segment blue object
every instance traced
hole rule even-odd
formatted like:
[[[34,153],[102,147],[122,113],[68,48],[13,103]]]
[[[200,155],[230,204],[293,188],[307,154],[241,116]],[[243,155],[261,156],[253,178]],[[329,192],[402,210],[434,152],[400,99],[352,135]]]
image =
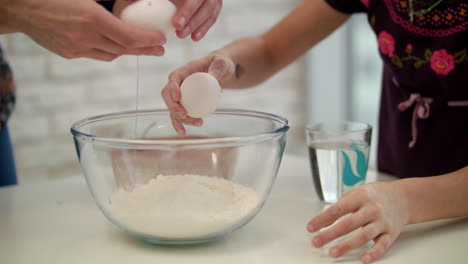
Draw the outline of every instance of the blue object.
[[[13,153],[11,142],[8,131],[8,127],[4,127],[0,132],[0,186],[13,185],[18,184],[17,180],[16,171]]]
[[[363,152],[359,150],[355,149],[353,149],[357,156],[357,160],[355,165],[358,175],[355,175],[351,167],[352,165],[349,157],[343,150],[342,153],[344,161],[343,172],[343,181],[344,185],[349,186],[353,186],[358,183],[364,180],[365,180],[366,175],[367,171],[367,165],[366,158]]]

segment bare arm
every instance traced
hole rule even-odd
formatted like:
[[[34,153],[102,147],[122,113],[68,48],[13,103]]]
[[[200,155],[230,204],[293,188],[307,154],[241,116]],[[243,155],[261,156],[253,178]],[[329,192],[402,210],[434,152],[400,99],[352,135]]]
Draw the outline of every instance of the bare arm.
[[[238,40],[225,47],[215,51],[209,55],[193,61],[177,69],[170,74],[168,83],[162,91],[162,97],[171,113],[171,119],[174,127],[180,135],[185,135],[185,129],[183,124],[196,125],[202,125],[202,120],[189,117],[180,103],[181,94],[180,85],[185,78],[196,72],[207,72],[217,78],[223,88],[244,88],[253,86],[267,79],[299,57],[306,51],[330,34],[347,20],[349,16],[336,11],[323,0],[306,0],[287,16],[263,35],[255,37]]]
[[[111,14],[93,0],[78,0],[74,1],[52,0],[0,0],[0,33],[22,32],[42,46],[59,55],[66,58],[73,58],[86,57],[99,60],[110,61],[123,54],[150,55],[161,56],[164,52],[162,45],[167,41],[162,33],[135,28],[124,23]]]
[[[381,257],[397,238],[405,225],[446,218],[468,216],[468,166],[455,172],[440,176],[420,178],[412,178],[389,182],[379,182],[365,185],[344,194],[342,198],[332,206],[312,219],[307,226],[309,232],[319,232],[312,240],[313,246],[320,247],[352,231],[360,229],[356,234],[330,248],[329,255],[336,258],[341,256],[354,249],[362,246],[371,240],[376,243],[360,257],[364,263],[370,263]],[[342,221],[335,223],[339,219],[348,214]],[[324,231],[320,230],[328,226],[332,226]]]
[[[295,60],[320,41],[329,35],[349,18],[349,15],[344,14],[337,11],[331,7],[323,0],[307,0],[298,6],[287,16],[267,32],[260,36],[239,40],[231,44],[226,47],[214,52],[214,54],[221,54],[231,59],[236,66],[236,73],[229,79],[223,81],[223,87],[230,88],[243,88],[253,86],[267,79],[280,70]]]
[[[468,216],[468,166],[455,172],[440,176],[424,178],[413,178],[401,180],[396,182],[404,192],[408,203],[409,217],[408,224],[423,222],[438,219],[457,217],[464,216]]]

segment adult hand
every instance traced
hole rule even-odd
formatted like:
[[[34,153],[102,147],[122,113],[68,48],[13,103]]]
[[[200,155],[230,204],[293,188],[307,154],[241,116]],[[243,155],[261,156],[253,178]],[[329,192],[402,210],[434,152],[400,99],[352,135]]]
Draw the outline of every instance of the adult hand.
[[[180,103],[181,95],[180,84],[190,75],[197,72],[207,72],[215,77],[220,82],[221,87],[223,81],[227,80],[233,76],[235,71],[235,67],[234,63],[230,58],[220,55],[213,54],[191,62],[175,70],[169,75],[168,82],[161,93],[163,99],[170,112],[170,116],[173,126],[180,136],[185,136],[186,132],[183,124],[193,125],[198,126],[202,126],[202,119],[189,117],[185,108]]]
[[[311,220],[307,226],[307,230],[312,233],[329,226],[332,227],[320,232],[314,236],[311,242],[314,247],[322,247],[333,240],[343,236],[357,229],[361,229],[345,240],[330,248],[329,255],[334,258],[337,258],[352,250],[365,245],[370,241],[375,241],[374,245],[360,256],[363,263],[370,263],[381,257],[392,244],[400,233],[403,227],[408,223],[409,219],[408,203],[403,192],[396,181],[390,183],[375,183],[365,185],[344,194],[341,199],[318,215]],[[335,221],[348,214],[350,214],[332,226],[331,226]]]
[[[184,38],[191,34],[192,40],[197,41],[204,37],[208,31],[214,24],[218,17],[222,7],[222,0],[170,0],[176,5],[177,9],[176,13],[173,18],[173,24],[176,29],[176,33],[179,38]]]
[[[71,59],[82,57],[86,57],[98,60],[110,61],[123,54],[146,55],[152,55],[159,56],[165,54],[162,45],[167,41],[162,33],[136,28],[126,24],[106,10],[93,0],[0,0],[0,8],[8,17],[9,27],[15,31],[23,32],[39,44],[51,51],[63,57]]]

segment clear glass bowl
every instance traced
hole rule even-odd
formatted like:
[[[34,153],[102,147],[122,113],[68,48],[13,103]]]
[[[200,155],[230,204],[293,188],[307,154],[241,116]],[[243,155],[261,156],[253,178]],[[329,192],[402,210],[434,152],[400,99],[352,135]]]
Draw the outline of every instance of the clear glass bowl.
[[[248,223],[259,211],[267,199],[278,171],[284,150],[289,123],[285,118],[271,114],[252,111],[232,109],[221,109],[204,118],[204,123],[201,127],[187,126],[187,137],[178,137],[172,126],[168,111],[160,110],[134,111],[108,114],[85,119],[77,122],[71,128],[78,157],[90,191],[101,211],[117,227],[131,235],[153,243],[171,245],[181,245],[203,243],[221,238]]]

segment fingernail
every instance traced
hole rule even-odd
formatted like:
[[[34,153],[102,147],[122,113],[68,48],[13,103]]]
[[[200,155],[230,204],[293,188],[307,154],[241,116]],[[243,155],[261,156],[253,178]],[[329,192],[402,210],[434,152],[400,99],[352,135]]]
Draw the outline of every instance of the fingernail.
[[[159,35],[156,39],[155,38],[153,43],[150,43],[154,46],[160,46],[166,44],[167,41],[164,35],[164,37],[159,37]]]
[[[372,260],[371,256],[367,254],[364,256],[363,255],[362,261],[367,264],[368,262],[369,264]]]
[[[307,230],[310,232],[314,232],[314,228],[313,224],[309,223],[307,226]]]
[[[313,238],[312,242],[313,246],[317,248],[321,246],[321,241],[319,237],[314,237],[316,238]]]
[[[164,55],[165,51],[163,50],[158,50],[153,53],[153,54],[157,56],[160,56]]]
[[[173,100],[177,102],[181,101],[180,100],[180,93],[177,93],[173,90],[177,88],[175,87],[170,87],[171,91],[171,95]],[[177,86],[176,84],[172,84],[173,86]]]
[[[196,41],[200,40],[202,36],[201,32],[197,32],[195,35],[194,40],[195,38],[195,42]]]
[[[185,25],[186,19],[182,16],[178,19],[178,23],[180,27],[183,27]]]
[[[339,257],[340,251],[338,248],[334,247],[335,248],[331,248],[329,251],[330,258],[331,257],[335,258]]]
[[[197,126],[201,126],[203,123],[203,121],[202,120],[198,120],[194,123],[196,127]]]

